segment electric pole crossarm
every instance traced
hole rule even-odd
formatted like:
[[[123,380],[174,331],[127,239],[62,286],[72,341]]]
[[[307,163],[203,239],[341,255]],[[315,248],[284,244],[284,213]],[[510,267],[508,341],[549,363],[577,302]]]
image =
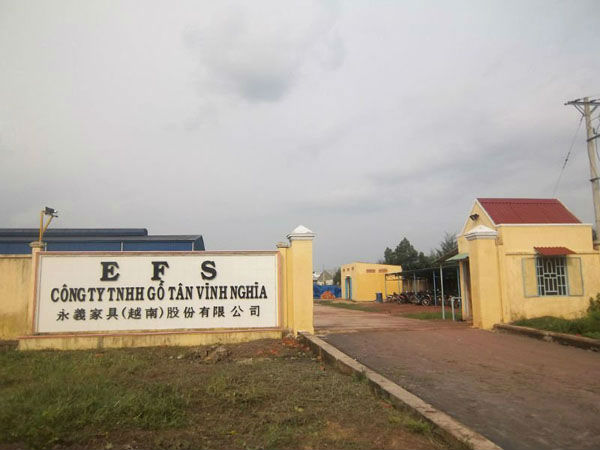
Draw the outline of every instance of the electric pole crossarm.
[[[565,105],[570,105],[575,107],[581,114],[585,116],[585,105],[591,106],[590,113],[591,115],[600,105],[600,99],[587,100],[585,99],[579,99],[568,102],[566,102]]]
[[[565,103],[565,105],[582,105],[580,106],[591,105],[600,106],[600,99],[597,99],[587,100],[587,98],[583,98],[585,99],[578,99],[571,101]]]

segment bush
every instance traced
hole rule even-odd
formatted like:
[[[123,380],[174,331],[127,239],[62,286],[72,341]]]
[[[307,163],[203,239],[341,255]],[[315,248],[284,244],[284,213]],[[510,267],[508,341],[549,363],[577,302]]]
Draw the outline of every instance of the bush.
[[[587,308],[588,313],[592,313],[596,312],[600,313],[600,293],[598,293],[595,299],[591,297],[589,300],[590,305],[589,303],[588,310]]]

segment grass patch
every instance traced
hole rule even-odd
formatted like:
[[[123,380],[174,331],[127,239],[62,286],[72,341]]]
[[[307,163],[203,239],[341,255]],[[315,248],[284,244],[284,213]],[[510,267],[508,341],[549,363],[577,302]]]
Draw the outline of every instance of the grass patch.
[[[363,373],[353,377],[342,374],[324,365],[294,341],[259,341],[228,346],[229,354],[225,359],[210,363],[198,356],[204,354],[202,349],[170,348],[127,349],[95,351],[54,351],[22,352],[7,350],[0,352],[0,448],[177,448],[449,448],[445,442],[418,420],[374,396]]]
[[[549,331],[561,333],[579,335],[595,339],[600,339],[600,312],[593,312],[582,318],[574,319],[566,319],[548,316],[530,319],[524,319],[513,322],[514,325],[523,326]]]
[[[88,438],[97,428],[106,430],[121,427],[132,427],[140,429],[158,429],[181,426],[187,423],[184,412],[188,400],[178,385],[151,382],[137,383],[145,368],[143,363],[137,356],[123,352],[115,352],[108,357],[90,352],[39,352],[25,353],[11,351],[0,353],[0,439],[5,442],[23,442],[35,448],[41,448]]]
[[[514,325],[523,326],[554,332],[579,335],[595,339],[600,339],[600,293],[594,298],[590,298],[586,316],[575,319],[567,319],[549,316],[545,316],[531,319],[523,319],[513,322]]]
[[[373,307],[371,305],[356,303],[330,301],[326,300],[320,300],[317,304],[321,305],[334,307],[339,308],[352,310],[369,311],[373,311]]]
[[[424,420],[419,418],[415,418],[409,415],[390,414],[388,420],[392,423],[400,424],[415,433],[417,433],[431,436],[434,430],[432,424]]]
[[[431,312],[411,313],[403,314],[403,317],[424,320],[442,320],[442,311],[433,311]],[[455,316],[456,320],[462,320],[462,314],[460,310],[455,310]],[[451,311],[446,311],[445,316],[446,320],[452,319],[452,315]]]
[[[355,382],[363,383],[367,383],[368,379],[366,373],[363,371],[359,371],[361,372],[354,372],[352,373],[352,377]]]

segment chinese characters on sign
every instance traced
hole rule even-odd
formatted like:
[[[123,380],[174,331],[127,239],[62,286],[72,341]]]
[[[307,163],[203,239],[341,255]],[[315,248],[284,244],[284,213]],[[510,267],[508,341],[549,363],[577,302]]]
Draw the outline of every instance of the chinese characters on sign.
[[[278,326],[278,301],[277,256],[272,251],[246,254],[222,254],[144,255],[84,254],[78,255],[40,254],[36,324],[38,332],[113,331],[139,330],[238,328],[269,328]]]
[[[144,317],[147,319],[162,319],[165,314],[164,307],[142,309],[141,307],[123,307],[120,312],[114,307],[109,307],[106,311],[107,316],[103,317],[104,310],[100,308],[93,308],[89,310],[89,315],[88,320],[109,320],[112,318],[117,319],[121,318],[127,320],[131,319],[135,320]],[[213,306],[212,311],[207,307],[199,307],[197,310],[192,307],[184,307],[182,313],[183,317],[187,319],[192,319],[197,312],[201,318],[216,317],[225,317],[225,308],[222,306]],[[180,307],[166,307],[166,315],[166,319],[179,318]],[[73,320],[86,320],[87,310],[84,308],[76,308],[73,313]],[[56,321],[62,321],[69,320],[70,313],[63,308],[57,314]],[[232,308],[230,312],[232,317],[241,317],[244,311],[239,304]],[[259,317],[260,315],[260,305],[253,305],[249,307],[249,315]]]

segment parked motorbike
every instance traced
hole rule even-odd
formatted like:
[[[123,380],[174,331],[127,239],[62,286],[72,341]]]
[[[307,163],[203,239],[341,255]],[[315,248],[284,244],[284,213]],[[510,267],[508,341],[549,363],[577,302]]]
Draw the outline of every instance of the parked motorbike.
[[[400,303],[400,301],[401,299],[399,294],[395,293],[394,293],[387,296],[385,302],[388,303]]]
[[[410,297],[409,293],[402,293],[400,294],[399,295],[399,303],[403,304],[410,303]]]
[[[433,302],[432,296],[426,292],[424,292],[418,294],[420,298],[420,304],[424,306],[430,306]]]
[[[415,293],[414,292],[406,294],[407,298],[407,302],[414,304],[427,306],[432,304],[432,298],[430,294],[424,291],[419,292]]]

